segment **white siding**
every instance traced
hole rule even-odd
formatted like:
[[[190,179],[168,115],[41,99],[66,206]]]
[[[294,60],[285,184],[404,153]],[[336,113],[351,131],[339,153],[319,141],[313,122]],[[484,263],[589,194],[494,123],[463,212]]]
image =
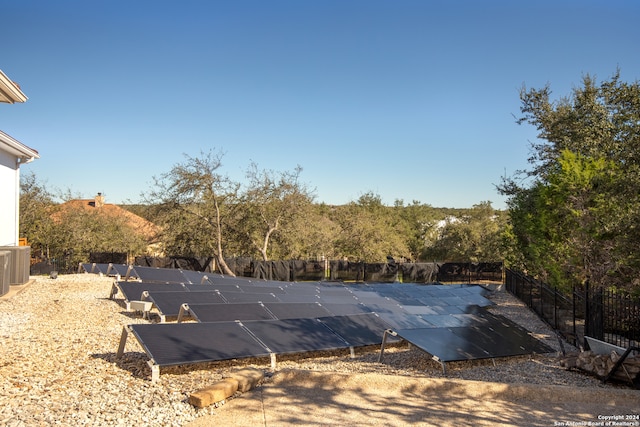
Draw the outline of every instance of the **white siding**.
[[[18,245],[18,215],[19,193],[19,168],[17,165],[17,158],[0,148],[0,246],[13,246]]]

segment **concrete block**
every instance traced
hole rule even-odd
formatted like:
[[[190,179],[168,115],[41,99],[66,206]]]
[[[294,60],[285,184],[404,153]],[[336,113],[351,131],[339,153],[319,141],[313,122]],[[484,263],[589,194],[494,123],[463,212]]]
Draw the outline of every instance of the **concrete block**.
[[[243,393],[252,389],[264,378],[264,373],[262,370],[254,368],[245,368],[233,372],[230,377],[235,378],[238,382],[238,391],[243,392]]]
[[[227,378],[216,383],[211,386],[193,393],[189,397],[189,402],[194,406],[201,408],[207,407],[216,402],[221,401],[233,395],[238,389],[238,381],[234,378]]]

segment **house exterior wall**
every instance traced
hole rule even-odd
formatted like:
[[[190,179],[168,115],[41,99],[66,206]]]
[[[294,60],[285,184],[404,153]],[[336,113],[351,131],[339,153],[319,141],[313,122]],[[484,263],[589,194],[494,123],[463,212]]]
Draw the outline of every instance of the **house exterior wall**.
[[[1,149],[0,150],[0,246],[14,246],[18,245],[19,226],[19,216],[18,216],[20,180],[19,171],[19,167],[15,156]]]

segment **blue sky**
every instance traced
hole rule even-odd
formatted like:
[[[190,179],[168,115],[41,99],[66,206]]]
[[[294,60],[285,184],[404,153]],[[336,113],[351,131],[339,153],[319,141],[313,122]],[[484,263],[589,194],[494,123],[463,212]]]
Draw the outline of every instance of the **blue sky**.
[[[0,105],[0,129],[39,152],[42,158],[23,167],[23,173],[33,172],[51,190],[70,190],[75,195],[89,198],[102,191],[110,203],[135,202],[152,187],[152,178],[170,170],[173,165],[210,149],[224,152],[222,171],[240,181],[252,161],[262,169],[288,172],[301,165],[303,181],[316,190],[316,201],[337,205],[355,200],[369,191],[379,195],[387,205],[400,198],[407,204],[415,200],[438,207],[469,207],[486,200],[503,209],[504,201],[495,188],[502,176],[527,167],[529,144],[536,136],[535,128],[514,123],[520,107],[519,94],[521,87],[540,88],[549,83],[556,97],[568,95],[586,73],[606,80],[619,68],[624,82],[640,79],[640,1],[358,1],[211,1],[68,1],[0,0],[2,51],[0,69],[19,84],[29,99],[25,104]]]

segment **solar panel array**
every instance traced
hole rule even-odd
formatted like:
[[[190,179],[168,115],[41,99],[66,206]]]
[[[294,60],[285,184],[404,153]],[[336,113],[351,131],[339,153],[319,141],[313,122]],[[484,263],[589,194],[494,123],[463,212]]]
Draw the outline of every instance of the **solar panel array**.
[[[382,343],[384,332],[390,329],[399,337],[416,345],[441,362],[548,352],[553,350],[532,337],[528,332],[506,318],[492,314],[484,308],[492,304],[485,296],[487,291],[483,287],[474,285],[424,285],[400,283],[364,283],[348,284],[328,282],[283,282],[234,277],[183,270],[119,266],[118,272],[126,271],[126,281],[115,281],[112,297],[119,291],[127,302],[143,300],[151,301],[163,321],[180,315],[185,308],[196,322],[129,325],[128,331],[136,337],[151,360],[152,367],[261,356],[356,347]],[[94,266],[89,271],[115,271],[114,267]]]

